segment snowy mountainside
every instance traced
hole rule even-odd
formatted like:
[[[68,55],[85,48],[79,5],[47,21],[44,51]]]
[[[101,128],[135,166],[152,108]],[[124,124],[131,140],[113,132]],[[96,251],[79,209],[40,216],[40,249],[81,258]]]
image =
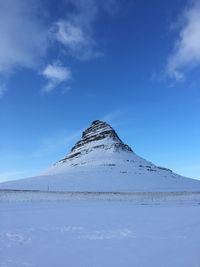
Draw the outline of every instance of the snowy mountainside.
[[[0,189],[20,189],[39,190],[62,191],[93,191],[97,192],[128,191],[200,191],[200,181],[183,177],[174,173],[170,170],[162,167],[159,167],[135,154],[130,147],[122,142],[113,128],[105,122],[97,120],[92,123],[90,127],[83,132],[82,137],[65,157],[48,169],[40,176],[13,181],[0,184]]]

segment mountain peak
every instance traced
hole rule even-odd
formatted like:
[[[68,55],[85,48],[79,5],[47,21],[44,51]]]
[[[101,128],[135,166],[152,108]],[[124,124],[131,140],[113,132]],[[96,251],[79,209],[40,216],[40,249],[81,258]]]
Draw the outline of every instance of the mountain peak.
[[[99,120],[96,120],[92,122],[91,126],[84,131],[83,130],[82,136],[82,140],[90,142],[100,140],[109,137],[116,141],[121,142],[122,144],[122,142],[113,128],[107,123]]]
[[[94,150],[100,149],[118,151],[122,150],[125,151],[129,152],[133,152],[131,148],[128,145],[124,144],[115,131],[109,124],[103,121],[99,120],[94,120],[91,124],[87,129],[83,131],[82,136],[82,137],[72,148],[69,154],[67,154],[65,158],[59,161],[60,162],[65,162],[69,159],[71,159],[75,157],[79,157],[84,154],[88,154],[90,152]]]

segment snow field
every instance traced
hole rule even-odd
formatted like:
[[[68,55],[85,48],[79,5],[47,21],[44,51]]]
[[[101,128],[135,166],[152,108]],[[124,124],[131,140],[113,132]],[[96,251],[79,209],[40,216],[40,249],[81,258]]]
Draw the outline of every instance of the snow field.
[[[121,201],[108,200],[101,201],[93,199],[76,201],[72,199],[68,201],[62,200],[58,201],[54,199],[54,201],[0,201],[0,267],[21,267],[25,266],[46,267],[64,267],[68,266],[73,267],[125,267],[133,266],[142,267],[200,267],[200,206],[197,202],[193,203],[189,202],[180,204],[175,202],[162,202],[157,205],[150,203],[147,205],[135,205],[133,200]]]

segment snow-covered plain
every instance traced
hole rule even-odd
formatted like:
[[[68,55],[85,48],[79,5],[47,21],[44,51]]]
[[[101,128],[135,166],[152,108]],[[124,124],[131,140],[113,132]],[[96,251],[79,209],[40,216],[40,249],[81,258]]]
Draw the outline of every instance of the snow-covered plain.
[[[198,198],[185,201],[165,201],[161,198],[154,202],[150,200],[142,201],[129,200],[121,198],[121,200],[111,199],[74,198],[62,199],[44,200],[33,198],[33,191],[27,199],[18,197],[9,201],[9,196],[0,200],[0,267],[21,267],[25,266],[46,267],[64,266],[77,267],[108,267],[112,266],[129,267],[135,266],[140,267],[200,267],[200,202]]]

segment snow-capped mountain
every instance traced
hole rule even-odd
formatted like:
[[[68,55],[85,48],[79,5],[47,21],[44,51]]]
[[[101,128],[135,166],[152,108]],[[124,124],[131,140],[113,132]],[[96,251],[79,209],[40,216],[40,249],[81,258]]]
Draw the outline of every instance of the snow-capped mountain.
[[[123,143],[111,126],[105,122],[96,120],[82,133],[82,137],[65,157],[48,169],[40,176],[23,179],[17,181],[13,181],[0,184],[0,189],[28,189],[35,190],[68,191],[117,191],[200,191],[200,181],[183,177],[166,168],[159,167],[135,154],[129,146]]]

